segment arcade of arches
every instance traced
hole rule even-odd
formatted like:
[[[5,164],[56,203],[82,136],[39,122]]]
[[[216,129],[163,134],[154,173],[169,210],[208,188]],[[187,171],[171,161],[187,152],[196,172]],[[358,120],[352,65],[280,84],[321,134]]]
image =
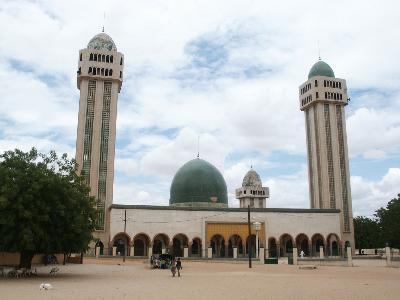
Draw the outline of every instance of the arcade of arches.
[[[303,251],[305,256],[319,256],[321,246],[326,256],[338,256],[342,254],[342,247],[345,245],[349,246],[348,241],[342,243],[337,234],[332,233],[326,236],[316,233],[311,236],[301,233],[296,236],[285,233],[277,237],[269,237],[267,243],[265,240],[265,226],[263,222],[260,228],[257,232],[252,228],[250,237],[248,234],[248,225],[244,223],[206,223],[206,242],[203,249],[203,241],[200,237],[196,237],[189,239],[187,235],[183,233],[178,233],[173,236],[169,236],[164,233],[158,233],[151,238],[147,233],[139,233],[131,238],[128,234],[120,233],[116,234],[110,243],[108,254],[102,241],[97,241],[96,246],[100,255],[107,254],[111,255],[114,248],[115,255],[122,255],[126,251],[126,256],[147,257],[153,254],[169,253],[178,257],[197,257],[208,256],[202,251],[210,247],[213,258],[231,258],[235,257],[239,258],[248,256],[249,246],[251,243],[252,257],[256,257],[256,248],[265,248],[267,257],[283,257],[288,255],[293,252],[293,248],[296,247],[299,255]]]

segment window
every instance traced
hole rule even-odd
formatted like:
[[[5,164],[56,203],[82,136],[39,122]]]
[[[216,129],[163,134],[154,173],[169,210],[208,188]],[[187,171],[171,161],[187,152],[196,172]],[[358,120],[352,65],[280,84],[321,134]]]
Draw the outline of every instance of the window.
[[[105,62],[105,55],[102,55],[102,62]]]
[[[325,99],[327,99],[327,92],[325,92]]]
[[[324,80],[324,87],[326,87],[326,80]]]
[[[122,78],[122,71],[120,71],[120,78]]]
[[[120,65],[124,64],[123,63],[123,58],[121,57],[120,61]]]
[[[342,94],[339,94],[339,97],[341,101],[342,99]]]
[[[89,69],[88,73],[91,74],[92,72],[92,67],[89,67]]]
[[[93,75],[96,75],[97,74],[96,69],[97,68],[93,68]]]
[[[109,76],[112,76],[113,71],[114,70],[110,69],[109,74]]]
[[[341,90],[341,82],[339,82],[339,87]]]
[[[318,87],[318,82],[319,81],[315,80],[315,87]]]
[[[97,54],[94,54],[94,61],[97,61]]]
[[[82,61],[82,52],[80,55],[80,61]]]
[[[93,59],[93,54],[91,52],[89,60],[92,61]]]
[[[113,63],[113,55],[111,55],[110,58],[110,62]]]
[[[105,76],[109,76],[109,72],[107,68],[105,71]]]
[[[318,92],[316,92],[316,93],[316,97],[318,100],[319,96]]]
[[[106,62],[109,63],[109,55],[107,55],[106,58]]]

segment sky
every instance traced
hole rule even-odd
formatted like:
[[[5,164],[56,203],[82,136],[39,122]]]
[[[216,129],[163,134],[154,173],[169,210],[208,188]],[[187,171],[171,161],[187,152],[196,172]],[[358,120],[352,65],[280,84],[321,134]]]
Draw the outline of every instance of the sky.
[[[374,212],[400,193],[400,35],[400,3],[396,1],[238,1],[234,0],[136,1],[42,1],[0,0],[0,152],[17,148],[25,150],[35,147],[44,153],[53,150],[74,157],[78,114],[79,92],[76,85],[78,53],[103,26],[125,57],[124,81],[118,101],[117,133],[114,192],[114,203],[168,205],[170,184],[175,173],[186,162],[196,157],[199,137],[200,157],[214,164],[222,173],[227,183],[230,207],[238,207],[234,192],[251,166],[259,173],[265,186],[269,187],[271,196],[266,207],[309,208],[304,115],[299,109],[298,88],[307,78],[308,71],[320,55],[333,69],[337,77],[346,79],[351,100],[346,110],[353,210],[354,215],[373,216]]]

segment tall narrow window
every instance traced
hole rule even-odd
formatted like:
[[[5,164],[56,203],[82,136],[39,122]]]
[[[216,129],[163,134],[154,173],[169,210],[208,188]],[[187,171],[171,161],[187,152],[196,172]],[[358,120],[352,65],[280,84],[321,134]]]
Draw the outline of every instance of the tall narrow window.
[[[113,63],[113,55],[111,55],[110,58],[110,62]]]
[[[89,59],[91,61],[93,61],[93,54],[91,52]]]
[[[317,173],[318,183],[317,181],[318,186],[318,190],[319,208],[325,208],[323,207],[322,194],[322,181],[321,168],[320,147],[319,127],[318,124],[319,124],[318,119],[318,113],[317,106],[314,106],[314,123],[315,133],[316,153],[317,169]]]
[[[338,132],[339,154],[339,160],[341,179],[341,184],[342,204],[343,208],[344,226],[344,232],[350,232],[350,218],[349,214],[348,193],[347,176],[346,161],[344,139],[343,127],[342,112],[342,108],[340,105],[336,105],[336,119]]]
[[[96,85],[96,81],[90,79],[88,86],[88,92],[86,109],[85,124],[84,134],[83,149],[82,175],[83,175],[87,184],[90,184],[90,169],[91,165],[92,143],[93,125],[94,113],[95,99]]]
[[[331,133],[330,116],[330,109],[329,104],[324,104],[324,108],[325,130],[325,134],[327,153],[328,170],[329,192],[329,204],[332,209],[336,207],[335,200],[335,184],[333,160],[332,143]]]
[[[313,174],[313,164],[312,157],[313,157],[311,141],[312,137],[311,134],[311,130],[310,109],[306,109],[306,125],[307,145],[308,156],[309,184],[310,182],[309,187],[311,203],[311,208],[316,208],[315,201],[314,187]]]
[[[123,58],[121,57],[120,61],[120,65],[124,64],[123,63]]]
[[[319,81],[315,80],[315,87],[318,87],[318,82]]]
[[[80,61],[82,61],[82,53],[80,53]]]
[[[318,92],[316,92],[316,93],[316,97],[318,100],[319,96]]]

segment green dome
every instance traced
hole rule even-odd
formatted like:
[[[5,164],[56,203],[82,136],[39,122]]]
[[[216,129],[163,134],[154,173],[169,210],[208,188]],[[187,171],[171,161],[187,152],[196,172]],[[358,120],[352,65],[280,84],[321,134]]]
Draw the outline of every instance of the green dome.
[[[328,64],[323,61],[319,60],[318,62],[313,65],[308,75],[308,79],[312,78],[313,77],[318,76],[335,77],[334,73],[332,69]]]
[[[170,205],[175,206],[210,207],[228,207],[227,187],[223,177],[219,170],[207,161],[197,158],[186,163],[178,170],[173,179],[170,191]]]

